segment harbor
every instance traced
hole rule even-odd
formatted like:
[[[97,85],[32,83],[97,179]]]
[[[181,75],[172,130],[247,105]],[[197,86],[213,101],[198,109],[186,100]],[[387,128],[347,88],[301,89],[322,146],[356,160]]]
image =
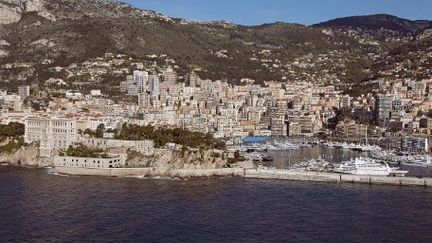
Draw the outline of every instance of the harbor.
[[[177,167],[161,166],[109,166],[95,167],[82,165],[86,160],[90,162],[91,158],[58,158],[54,164],[52,172],[56,174],[79,176],[126,177],[151,178],[160,177],[188,179],[195,178],[232,177],[255,179],[265,179],[299,181],[345,183],[376,184],[402,186],[413,186],[432,187],[432,180],[428,156],[418,155],[404,155],[396,156],[396,152],[382,150],[378,147],[368,145],[327,142],[276,140],[260,144],[255,138],[252,143],[229,147],[227,151],[231,150],[231,161],[210,167],[183,167],[180,163],[188,158],[194,161],[199,158],[191,157],[185,157],[179,162]],[[175,156],[166,160],[171,162]],[[113,160],[108,158],[109,163]],[[103,159],[96,159],[103,162]],[[165,156],[168,151],[164,151]]]
[[[411,186],[432,187],[432,182],[431,169],[429,156],[425,155],[415,155],[399,154],[394,151],[386,151],[376,146],[333,142],[305,143],[301,142],[293,143],[277,141],[262,145],[252,144],[244,145],[240,151],[246,158],[254,160],[256,168],[250,169],[245,169],[244,178],[319,182],[373,184],[380,185]]]

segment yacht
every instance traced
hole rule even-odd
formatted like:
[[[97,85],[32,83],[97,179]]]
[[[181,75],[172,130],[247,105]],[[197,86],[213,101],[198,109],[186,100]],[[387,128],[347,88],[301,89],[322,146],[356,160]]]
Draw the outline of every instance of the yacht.
[[[301,148],[299,147],[301,146],[288,142],[279,142],[275,141],[273,145],[279,148],[280,148],[281,151],[294,150]]]
[[[263,154],[262,154],[258,152],[251,152],[253,153],[248,153],[244,154],[244,157],[249,160],[256,161],[264,161],[264,157]]]
[[[403,171],[397,170],[400,168],[392,168],[386,163],[379,163],[372,159],[368,158],[356,158],[356,159],[345,162],[334,168],[333,171],[339,173],[357,175],[383,176],[389,176],[393,175],[404,176],[409,171]]]
[[[269,143],[269,144],[266,145],[267,152],[268,151],[280,151],[281,149],[281,148]]]
[[[432,162],[430,159],[429,155],[425,158],[427,159],[418,159],[411,157],[411,158],[401,162],[402,165],[404,165],[416,167],[432,168]]]
[[[350,149],[354,151],[363,152],[376,152],[381,151],[381,148],[378,146],[366,144],[364,145],[358,144],[360,145],[356,145],[350,146]]]

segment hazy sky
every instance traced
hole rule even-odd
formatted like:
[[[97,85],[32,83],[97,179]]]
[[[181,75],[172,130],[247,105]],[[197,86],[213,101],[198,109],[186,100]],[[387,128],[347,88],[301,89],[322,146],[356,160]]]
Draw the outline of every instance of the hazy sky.
[[[382,13],[386,13],[409,19],[432,19],[432,0],[120,0],[127,2],[140,8],[154,10],[169,16],[201,21],[224,20],[236,23],[251,25],[280,21],[293,23],[312,24],[339,17]]]

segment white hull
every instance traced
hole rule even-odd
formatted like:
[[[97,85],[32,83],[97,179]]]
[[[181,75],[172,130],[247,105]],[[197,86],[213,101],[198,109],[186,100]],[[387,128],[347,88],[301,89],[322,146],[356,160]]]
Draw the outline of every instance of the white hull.
[[[358,175],[371,176],[380,176],[401,175],[405,175],[408,171],[398,171],[398,168],[391,168],[388,164],[384,164],[378,163],[371,159],[365,158],[358,158],[356,159],[345,163],[340,165],[339,167],[334,169],[334,172],[346,174]]]
[[[390,174],[390,172],[386,170],[387,171],[346,171],[345,174],[359,175],[368,176],[389,176]]]

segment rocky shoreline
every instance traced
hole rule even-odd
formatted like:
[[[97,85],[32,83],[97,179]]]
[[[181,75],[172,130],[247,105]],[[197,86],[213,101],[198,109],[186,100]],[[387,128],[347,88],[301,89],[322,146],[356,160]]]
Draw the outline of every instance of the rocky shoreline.
[[[25,147],[22,147],[13,153],[9,154],[0,154],[0,162],[3,163],[7,163],[12,166],[34,167],[39,168],[47,167],[52,166],[52,162],[48,159],[44,159],[39,157],[39,149],[37,145],[33,144]]]
[[[244,168],[249,168],[253,167],[252,161],[247,161],[236,164],[235,168],[227,168],[227,161],[221,157],[214,157],[214,151],[210,150],[199,153],[189,153],[181,156],[181,152],[173,150],[162,150],[158,151],[152,156],[145,156],[131,160],[128,167],[122,168],[108,168],[104,169],[71,167],[54,167],[53,158],[40,158],[38,145],[34,144],[29,146],[23,147],[11,154],[4,154],[0,155],[0,161],[6,165],[30,168],[52,168],[52,172],[65,175],[88,176],[119,177],[159,177],[180,178],[184,179],[191,178],[233,177],[244,177]]]

